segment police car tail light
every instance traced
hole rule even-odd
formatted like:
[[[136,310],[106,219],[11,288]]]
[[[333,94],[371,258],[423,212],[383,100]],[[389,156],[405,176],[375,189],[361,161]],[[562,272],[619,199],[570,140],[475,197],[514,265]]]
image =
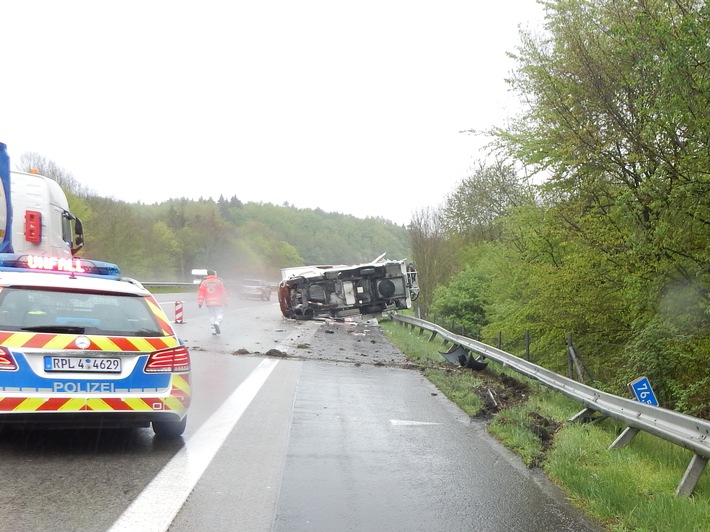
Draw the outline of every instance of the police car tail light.
[[[188,349],[184,346],[179,346],[174,348],[153,352],[148,359],[145,368],[146,372],[156,373],[183,372],[190,370],[190,358]]]
[[[14,357],[9,350],[5,347],[0,347],[0,371],[17,371],[18,367]]]

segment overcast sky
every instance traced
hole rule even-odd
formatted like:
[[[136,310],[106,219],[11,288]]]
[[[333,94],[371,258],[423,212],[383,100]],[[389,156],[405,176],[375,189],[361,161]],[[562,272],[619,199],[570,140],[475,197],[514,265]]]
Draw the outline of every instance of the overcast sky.
[[[502,125],[517,109],[505,81],[513,65],[505,54],[518,44],[518,26],[537,28],[542,23],[541,7],[534,0],[388,1],[227,1],[135,0],[109,1],[0,0],[0,99],[0,142],[6,143],[13,167],[24,153],[35,152],[64,168],[82,185],[101,196],[152,203],[178,197],[236,197],[245,202],[287,203],[300,208],[315,208],[359,216],[381,216],[405,225],[414,211],[440,205],[484,154],[479,151],[485,141],[459,131]]]

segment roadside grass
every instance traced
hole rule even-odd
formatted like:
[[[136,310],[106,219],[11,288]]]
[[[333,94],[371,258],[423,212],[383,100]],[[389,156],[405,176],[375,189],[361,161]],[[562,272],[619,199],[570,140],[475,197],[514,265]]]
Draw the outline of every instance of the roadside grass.
[[[412,362],[421,366],[425,375],[448,397],[474,418],[484,410],[477,387],[484,385],[482,373],[494,378],[513,378],[526,384],[526,400],[498,410],[488,423],[488,431],[519,456],[528,467],[541,467],[550,479],[563,489],[572,503],[600,522],[611,532],[646,531],[700,532],[710,530],[710,473],[706,468],[691,497],[676,497],[675,492],[692,457],[692,452],[641,431],[625,448],[610,450],[609,446],[626,427],[610,418],[594,423],[569,423],[569,419],[583,409],[582,405],[514,371],[491,362],[483,373],[451,366],[438,351],[445,351],[440,342],[429,342],[429,335],[384,319],[381,326],[386,335]]]
[[[384,320],[383,329],[391,340],[407,357],[410,362],[419,366],[427,378],[446,396],[455,403],[468,415],[473,417],[479,414],[483,407],[483,403],[474,391],[483,383],[474,372],[457,372],[442,356],[439,351],[445,352],[448,348],[437,342],[428,342],[428,335],[419,335],[419,330],[401,326],[391,321]]]
[[[691,452],[641,431],[624,449],[608,450],[609,446],[623,428],[618,422],[607,420],[599,424],[569,424],[557,434],[553,448],[546,458],[543,468],[550,478],[565,489],[574,502],[607,524],[609,530],[618,531],[638,530],[659,531],[706,531],[710,529],[710,480],[705,472],[691,497],[676,497],[674,493],[692,457]]]
[[[420,333],[420,329],[404,326],[384,317],[380,322],[381,327],[390,340],[404,353],[410,362],[420,367],[425,376],[437,386],[443,394],[460,406],[468,415],[473,417],[485,414],[485,405],[477,391],[485,384],[480,373],[468,370],[462,371],[448,362],[441,353],[448,351],[451,345],[445,345],[439,340],[429,341],[429,333]]]
[[[380,321],[383,330],[394,344],[406,355],[410,362],[427,367],[452,368],[438,351],[445,351],[448,349],[441,345],[441,341],[428,342],[429,334],[425,331],[420,333],[421,329],[405,326],[383,316]]]
[[[432,369],[428,369],[424,371],[424,375],[452,401],[458,405],[468,416],[475,417],[480,413],[483,407],[483,403],[475,392],[476,388],[483,382],[470,372],[453,372],[444,370]]]

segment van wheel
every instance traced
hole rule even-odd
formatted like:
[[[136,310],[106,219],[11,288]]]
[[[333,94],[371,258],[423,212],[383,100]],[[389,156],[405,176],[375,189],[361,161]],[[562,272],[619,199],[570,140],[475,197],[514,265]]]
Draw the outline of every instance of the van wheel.
[[[187,415],[180,421],[152,421],[152,427],[155,435],[162,438],[176,438],[181,436],[186,428],[187,420]]]

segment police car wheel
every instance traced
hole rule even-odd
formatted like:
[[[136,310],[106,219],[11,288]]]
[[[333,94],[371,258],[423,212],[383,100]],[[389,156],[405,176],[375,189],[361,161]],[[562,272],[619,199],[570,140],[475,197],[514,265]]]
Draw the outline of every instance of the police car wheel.
[[[182,435],[186,427],[187,421],[187,415],[182,420],[177,422],[173,421],[152,421],[152,427],[156,436],[166,438],[176,438]]]

